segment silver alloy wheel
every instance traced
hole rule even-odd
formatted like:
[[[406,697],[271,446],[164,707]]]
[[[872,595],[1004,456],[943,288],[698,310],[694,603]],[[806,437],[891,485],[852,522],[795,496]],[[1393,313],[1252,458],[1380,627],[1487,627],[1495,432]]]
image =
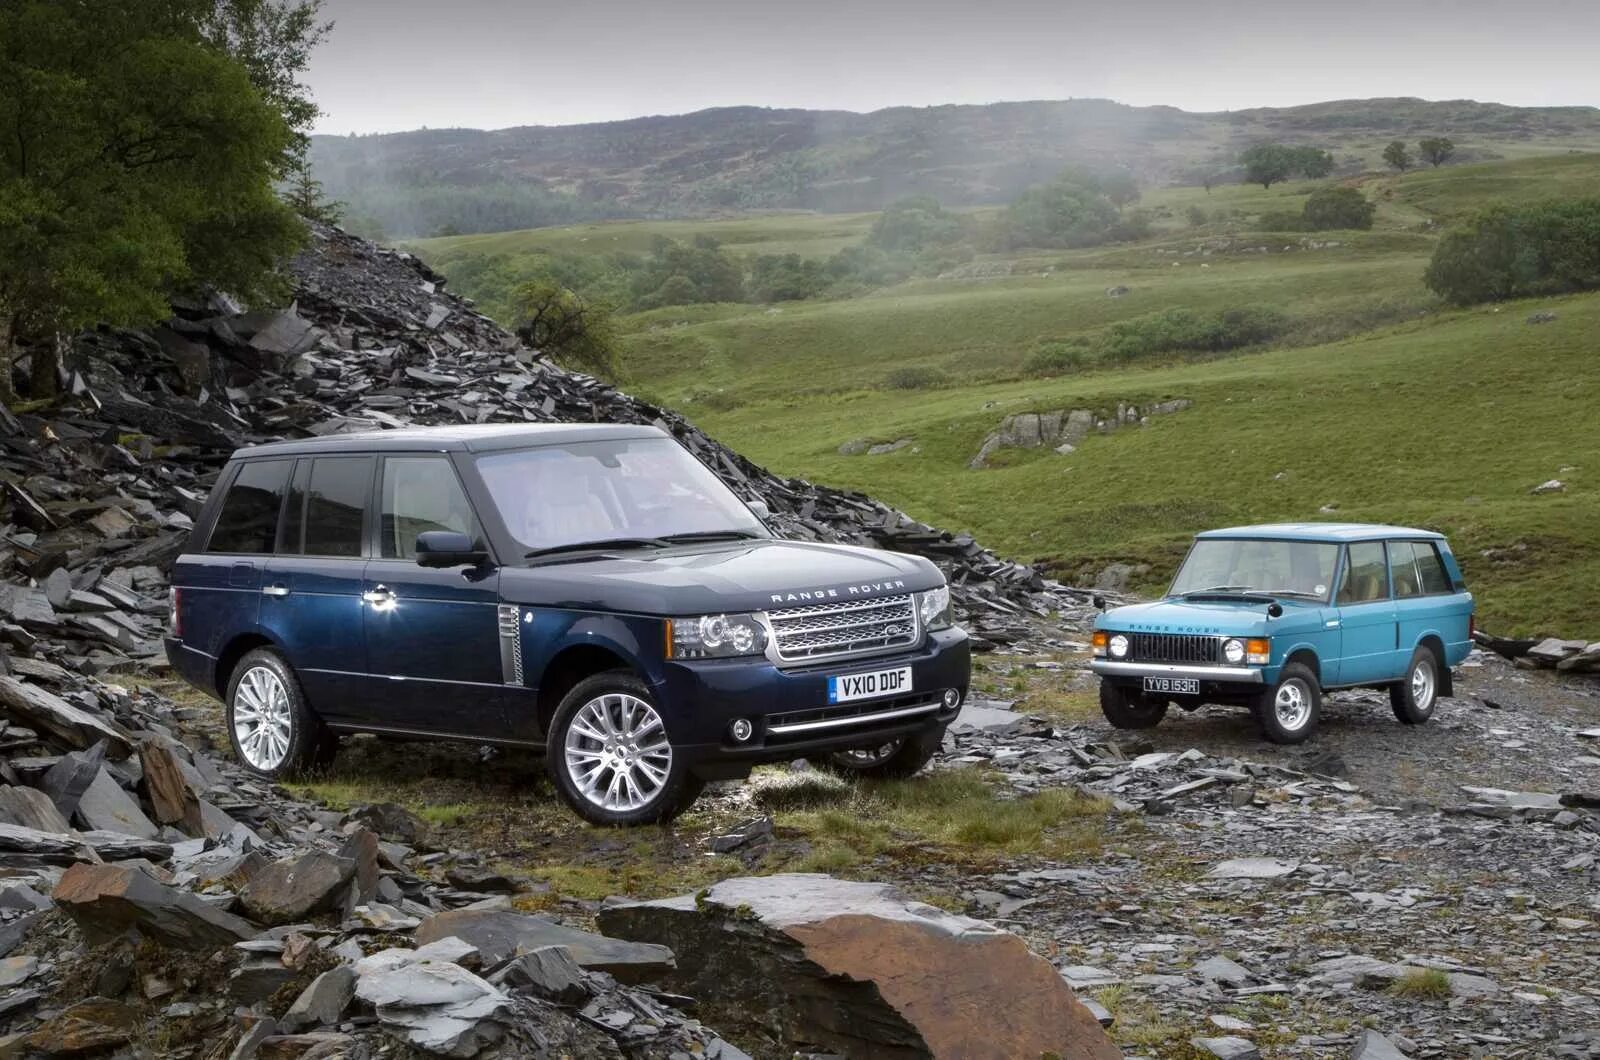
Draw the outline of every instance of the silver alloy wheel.
[[[606,693],[588,701],[574,715],[565,733],[565,762],[569,779],[587,801],[608,811],[629,812],[648,806],[660,795],[670,773],[673,754],[661,717],[648,702],[627,693]]]
[[[1292,678],[1279,685],[1274,698],[1274,710],[1278,723],[1285,731],[1292,732],[1298,731],[1306,725],[1311,715],[1311,692],[1299,678]]]
[[[904,744],[904,737],[895,739],[876,747],[835,752],[832,757],[835,763],[841,767],[851,769],[867,769],[881,764],[894,756]]]
[[[1429,712],[1434,704],[1436,684],[1434,669],[1434,664],[1431,658],[1423,658],[1416,666],[1411,678],[1410,687],[1412,702],[1416,710],[1423,713]]]
[[[253,666],[242,675],[235,690],[233,706],[233,732],[237,746],[248,764],[261,771],[271,771],[281,765],[288,753],[292,734],[293,714],[287,690],[278,674],[267,666]]]

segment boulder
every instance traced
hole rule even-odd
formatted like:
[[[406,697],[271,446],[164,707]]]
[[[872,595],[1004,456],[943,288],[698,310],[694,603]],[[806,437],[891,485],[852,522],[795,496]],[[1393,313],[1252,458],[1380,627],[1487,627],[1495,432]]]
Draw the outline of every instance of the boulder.
[[[11,675],[0,675],[0,705],[8,713],[35,728],[49,733],[72,748],[85,749],[102,740],[107,743],[106,756],[121,761],[132,753],[132,740],[126,732],[113,723],[100,719],[45,690]]]
[[[503,968],[492,980],[498,983],[507,984],[514,988],[557,1003],[576,1004],[588,999],[590,992],[583,979],[583,970],[573,958],[571,952],[565,946],[543,946],[516,958]]]
[[[1587,642],[1580,640],[1564,640],[1557,638],[1546,638],[1535,645],[1525,653],[1526,657],[1542,665],[1555,666],[1572,656],[1576,656],[1587,648]]]
[[[454,1057],[469,1057],[501,1038],[504,1029],[493,1020],[507,1007],[510,998],[491,984],[455,963],[418,961],[361,975],[355,986],[355,996],[373,1007],[385,1030],[413,1046],[433,1054]]]
[[[143,784],[156,820],[164,824],[179,826],[190,835],[205,835],[202,812],[196,795],[190,788],[177,758],[169,747],[155,739],[148,739],[140,746],[140,758]]]
[[[668,946],[626,941],[567,927],[546,918],[499,909],[463,909],[436,914],[424,920],[414,935],[420,945],[454,936],[477,947],[484,965],[492,968],[515,956],[551,945],[566,947],[577,964],[586,969],[607,972],[624,982],[635,983],[656,978],[675,969],[674,953]]]
[[[94,781],[101,770],[107,744],[103,741],[95,744],[86,751],[70,752],[57,759],[38,780],[38,787],[49,797],[61,816],[70,818],[75,812],[82,795]]]
[[[673,947],[680,960],[671,986],[699,997],[720,1022],[773,1041],[775,1052],[808,1046],[852,1056],[909,1057],[917,1056],[1014,1057],[1052,1054],[1067,1060],[1109,1060],[1122,1056],[1058,972],[1019,938],[990,924],[907,900],[887,884],[844,881],[813,873],[725,879],[699,895],[607,907],[598,914],[603,931]]]
[[[78,801],[74,814],[87,830],[114,832],[153,840],[159,833],[158,827],[146,817],[135,800],[128,795],[105,768],[101,767]]]
[[[310,852],[272,862],[254,875],[239,893],[241,903],[252,918],[267,924],[289,924],[302,920],[309,915],[331,908],[342,887],[351,881],[356,871],[356,860],[319,851]]]
[[[77,864],[67,869],[51,895],[59,908],[69,914],[92,942],[108,941],[132,931],[173,947],[198,950],[209,949],[255,937],[259,933],[251,924],[208,903],[190,892],[160,883],[140,869],[130,866]]]
[[[0,786],[0,822],[18,825],[43,832],[64,833],[70,831],[70,825],[45,793],[35,788],[8,785]]]

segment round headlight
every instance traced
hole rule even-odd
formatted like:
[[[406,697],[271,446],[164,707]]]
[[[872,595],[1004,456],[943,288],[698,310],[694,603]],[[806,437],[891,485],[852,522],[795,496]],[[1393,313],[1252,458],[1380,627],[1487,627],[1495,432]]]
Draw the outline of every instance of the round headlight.
[[[1126,657],[1130,648],[1130,642],[1126,635],[1118,634],[1111,637],[1109,644],[1109,649],[1110,653],[1113,657],[1120,658]]]
[[[700,618],[700,637],[703,644],[708,648],[719,648],[729,633],[727,618],[722,615],[711,615]]]
[[[1230,664],[1236,665],[1242,662],[1245,656],[1245,646],[1239,639],[1229,639],[1223,643],[1223,654],[1226,661]]]

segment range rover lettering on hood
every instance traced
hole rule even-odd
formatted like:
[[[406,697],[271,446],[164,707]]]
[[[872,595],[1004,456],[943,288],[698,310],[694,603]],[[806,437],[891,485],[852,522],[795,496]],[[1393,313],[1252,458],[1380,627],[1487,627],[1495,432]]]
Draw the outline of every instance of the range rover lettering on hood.
[[[857,596],[871,596],[905,589],[904,580],[893,580],[828,588],[770,594],[771,602],[777,604],[818,602],[827,600]]]

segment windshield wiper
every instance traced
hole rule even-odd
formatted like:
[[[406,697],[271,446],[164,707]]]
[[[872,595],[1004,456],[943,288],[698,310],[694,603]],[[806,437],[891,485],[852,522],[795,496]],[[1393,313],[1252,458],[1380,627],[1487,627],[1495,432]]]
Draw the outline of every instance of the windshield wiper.
[[[663,535],[662,540],[673,543],[744,539],[758,539],[760,535],[751,530],[727,529],[678,533]]]
[[[525,553],[524,558],[529,559],[566,553],[577,553],[593,551],[611,551],[627,549],[658,548],[668,547],[671,542],[662,538],[648,537],[621,537],[615,538],[571,543],[534,549]]]
[[[1249,585],[1218,585],[1210,587],[1185,591],[1179,595],[1187,596],[1200,595],[1210,593],[1239,592],[1248,592],[1253,591]]]
[[[1320,600],[1326,595],[1309,591],[1284,588],[1286,589],[1269,589],[1259,590],[1263,595],[1282,596],[1289,596]]]

